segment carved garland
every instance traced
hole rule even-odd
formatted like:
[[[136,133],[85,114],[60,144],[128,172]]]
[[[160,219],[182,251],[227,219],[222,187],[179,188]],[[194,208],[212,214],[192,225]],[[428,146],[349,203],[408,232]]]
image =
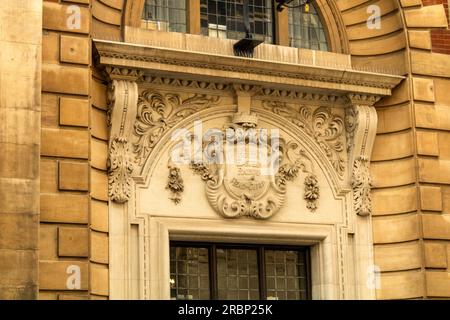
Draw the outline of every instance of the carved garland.
[[[184,183],[182,178],[181,175],[180,169],[177,167],[172,165],[168,165],[169,170],[168,181],[166,188],[170,190],[172,194],[173,195],[169,198],[176,204],[177,204],[181,202],[181,195],[184,190]]]

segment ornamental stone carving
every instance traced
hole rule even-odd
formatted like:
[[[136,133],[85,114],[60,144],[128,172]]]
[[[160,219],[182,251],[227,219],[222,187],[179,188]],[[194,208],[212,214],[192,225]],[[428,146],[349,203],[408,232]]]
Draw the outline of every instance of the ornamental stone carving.
[[[213,161],[191,162],[190,167],[193,172],[200,175],[205,184],[207,198],[211,206],[221,215],[227,218],[235,218],[245,216],[261,219],[267,219],[273,216],[283,205],[285,201],[287,182],[295,180],[301,172],[306,174],[304,198],[307,202],[307,207],[313,212],[317,207],[317,202],[319,195],[317,179],[313,173],[313,165],[311,160],[296,142],[286,142],[280,138],[275,139],[267,134],[267,130],[259,130],[256,115],[237,113],[233,118],[232,123],[228,124],[222,131],[227,140],[219,143],[215,139],[204,143],[204,149]],[[267,166],[253,160],[249,150],[256,147],[258,153],[267,157]],[[230,154],[237,155],[232,161],[228,158]]]
[[[372,210],[371,199],[371,192],[372,180],[370,174],[370,158],[376,134],[377,120],[377,114],[373,105],[380,97],[371,96],[350,94],[348,97],[348,105],[346,109],[345,121],[347,136],[347,149],[349,161],[350,175],[349,179],[353,194],[353,204],[355,213],[361,216],[369,216]]]
[[[303,130],[311,137],[312,137],[324,152],[335,170],[342,177],[345,171],[345,161],[343,153],[344,149],[344,136],[343,134],[345,130],[344,119],[338,115],[334,114],[330,107],[320,107],[315,109],[302,105],[297,108],[287,103],[275,101],[263,101],[263,107],[270,110],[276,114],[284,117]]]
[[[109,187],[108,194],[110,199],[119,203],[124,203],[130,198],[132,185],[132,175],[134,167],[134,158],[130,150],[130,146],[126,138],[122,137],[114,137],[111,143],[109,155],[107,163],[108,171]]]
[[[180,169],[177,167],[172,165],[168,165],[169,171],[168,180],[167,184],[166,189],[170,190],[172,194],[170,198],[175,204],[179,204],[181,202],[182,196],[181,198],[182,193],[184,190],[184,183],[182,178],[181,175]]]
[[[202,109],[217,105],[219,101],[219,97],[200,94],[194,94],[187,98],[182,98],[180,95],[172,93],[161,93],[151,89],[147,89],[141,93],[138,100],[137,109],[137,117],[134,127],[134,131],[139,140],[134,144],[134,149],[138,162],[142,165],[161,137],[165,133],[177,123],[187,117]]]
[[[107,162],[108,172],[108,191],[109,199],[117,203],[126,203],[131,197],[133,181],[132,177],[135,159],[130,142],[131,129],[135,119],[138,90],[137,85],[135,81],[141,72],[135,71],[122,71],[125,80],[120,79],[120,72],[110,68],[110,71],[115,73],[110,74],[111,80],[108,89],[108,108],[107,112],[108,118],[108,125],[110,129],[109,149]]]
[[[369,166],[370,162],[365,157],[360,157],[355,160],[353,167],[351,186],[352,186],[353,192],[354,209],[357,214],[362,216],[366,216],[371,214],[372,207],[371,202],[371,189],[372,183]]]

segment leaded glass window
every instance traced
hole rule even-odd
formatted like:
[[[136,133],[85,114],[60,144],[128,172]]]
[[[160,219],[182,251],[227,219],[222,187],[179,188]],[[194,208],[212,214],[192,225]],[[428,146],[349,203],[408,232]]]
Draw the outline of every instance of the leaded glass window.
[[[257,245],[180,243],[172,242],[170,248],[170,282],[171,298],[179,300],[214,299],[227,300],[301,300],[310,299],[311,287],[309,265],[309,249],[305,247],[284,247]]]
[[[327,41],[325,31],[320,17],[314,5],[310,4],[300,7],[294,7],[299,4],[299,0],[295,0],[290,3],[291,8],[288,9],[289,23],[289,36],[290,46],[300,48],[327,51],[328,49]]]
[[[201,26],[202,34],[208,36],[222,38],[235,39],[237,40],[245,38],[244,15],[244,0],[201,0]],[[254,39],[262,40],[268,43],[273,43],[273,21],[272,0],[249,0],[249,8],[250,32]]]
[[[186,1],[182,0],[146,0],[142,17],[143,21],[143,27],[147,29],[165,31],[181,32],[185,33],[187,28],[186,9]]]

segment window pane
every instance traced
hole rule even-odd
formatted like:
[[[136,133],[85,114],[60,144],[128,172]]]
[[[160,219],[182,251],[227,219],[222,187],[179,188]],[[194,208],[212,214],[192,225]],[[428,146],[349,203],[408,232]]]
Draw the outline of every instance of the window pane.
[[[288,9],[289,32],[290,46],[295,47],[317,50],[327,51],[328,49],[324,28],[321,20],[314,5],[311,4],[300,7],[293,7],[299,4],[300,0],[293,0],[290,4],[293,8]]]
[[[164,0],[146,0],[142,17],[143,21],[142,25],[145,28],[155,30],[182,32],[186,32],[186,1]]]
[[[208,36],[225,38],[238,40],[245,37],[243,0],[201,0],[200,5],[202,34]],[[272,0],[259,0],[257,1],[249,1],[250,32],[255,39],[262,40],[268,43],[272,43]]]
[[[224,300],[236,299],[239,300],[248,300],[259,299],[260,295],[259,290],[258,258],[256,249],[232,249],[218,248],[216,252],[218,275],[217,273],[219,299]]]
[[[170,277],[171,299],[183,300],[206,299],[210,299],[209,263],[208,248],[182,247],[178,247],[172,246],[170,249]]]
[[[306,261],[305,252],[299,251],[275,250],[265,250],[265,257],[266,282],[267,292],[267,300],[290,300],[307,299],[307,294],[306,267],[305,261]]]

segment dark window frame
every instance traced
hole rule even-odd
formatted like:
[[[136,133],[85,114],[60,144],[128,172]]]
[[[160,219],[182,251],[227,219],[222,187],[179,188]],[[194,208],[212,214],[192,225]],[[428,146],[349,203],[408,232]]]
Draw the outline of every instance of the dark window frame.
[[[257,250],[259,287],[260,300],[267,300],[267,295],[265,263],[265,250],[292,251],[302,252],[305,256],[306,272],[306,300],[312,300],[311,261],[311,251],[309,246],[284,245],[266,244],[227,243],[215,242],[208,242],[170,241],[169,248],[174,247],[208,248],[209,267],[210,300],[218,300],[217,261],[217,256],[216,251],[218,248],[231,249],[250,249]]]

